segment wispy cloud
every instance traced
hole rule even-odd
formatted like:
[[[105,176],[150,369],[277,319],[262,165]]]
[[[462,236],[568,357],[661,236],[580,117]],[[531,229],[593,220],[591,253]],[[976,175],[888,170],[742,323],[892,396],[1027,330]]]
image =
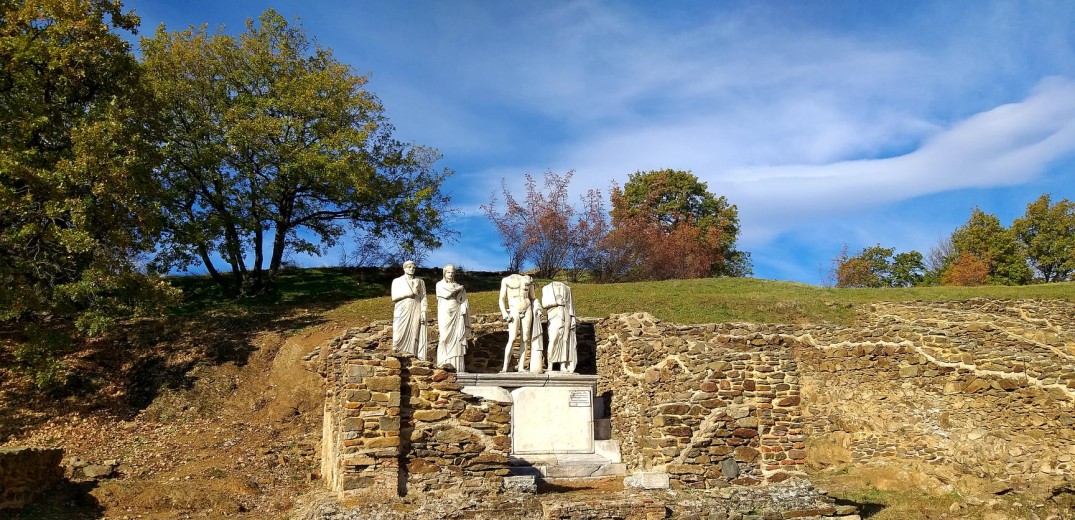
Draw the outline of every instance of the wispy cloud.
[[[806,224],[812,219],[844,214],[904,199],[945,191],[1015,184],[1041,174],[1051,162],[1075,152],[1075,83],[1068,79],[1052,78],[1043,81],[1025,101],[997,107],[973,116],[930,138],[913,152],[893,158],[845,161],[823,165],[789,165],[759,168],[743,168],[731,172],[725,185],[732,200],[740,201],[746,238],[751,242],[763,242],[781,231]]]
[[[372,70],[371,88],[382,98],[401,139],[438,147],[457,174],[447,186],[461,209],[460,227],[468,238],[442,253],[478,267],[501,267],[492,231],[476,208],[505,180],[519,190],[523,173],[575,170],[574,191],[603,188],[635,171],[662,168],[689,169],[738,206],[742,217],[741,247],[754,251],[760,275],[816,281],[815,268],[834,254],[832,240],[913,243],[942,234],[950,219],[913,221],[915,228],[893,237],[877,207],[911,211],[924,199],[945,205],[939,197],[1024,183],[1039,178],[1075,150],[1075,2],[1009,2],[1005,1],[852,3],[832,2],[678,2],[674,4],[583,0],[553,3],[498,2],[316,3],[283,1],[279,8],[287,17],[300,16],[307,30],[360,70]],[[201,23],[256,15],[267,6],[259,1],[224,3],[197,0],[180,12],[159,0],[129,0],[142,14],[167,13],[172,28]],[[1074,180],[1055,189],[1056,196],[1075,198]],[[176,17],[230,10],[185,21]]]

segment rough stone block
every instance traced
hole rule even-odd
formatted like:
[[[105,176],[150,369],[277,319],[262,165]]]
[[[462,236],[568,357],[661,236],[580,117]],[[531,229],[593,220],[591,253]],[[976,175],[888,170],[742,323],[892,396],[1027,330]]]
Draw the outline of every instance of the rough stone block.
[[[521,475],[517,476],[504,476],[502,486],[504,490],[510,492],[533,493],[537,493],[537,486],[536,477],[533,475]]]
[[[644,473],[639,473],[625,477],[623,482],[625,487],[640,489],[669,489],[670,485],[670,478],[668,473],[662,472],[646,472]]]
[[[668,464],[667,468],[668,474],[682,475],[687,474],[700,475],[705,473],[705,468],[701,466],[690,464],[692,465],[684,464]]]
[[[365,440],[365,446],[372,449],[392,447],[397,447],[400,445],[400,441],[399,437],[382,437]]]
[[[358,382],[372,374],[372,370],[369,366],[361,365],[348,365],[346,369],[346,382],[351,383]]]
[[[732,459],[724,459],[718,464],[721,474],[728,479],[734,479],[739,476],[740,472],[738,464]]]
[[[413,418],[417,421],[431,422],[443,419],[449,415],[449,412],[445,410],[418,410],[413,413]]]
[[[342,427],[343,431],[348,432],[360,432],[364,430],[364,422],[363,418],[359,417],[348,417],[342,421]]]

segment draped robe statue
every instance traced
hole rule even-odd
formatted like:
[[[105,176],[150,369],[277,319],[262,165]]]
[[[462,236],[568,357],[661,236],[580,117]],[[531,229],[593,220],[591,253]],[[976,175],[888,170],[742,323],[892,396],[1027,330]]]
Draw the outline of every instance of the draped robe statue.
[[[396,351],[414,355],[422,360],[427,360],[426,314],[427,306],[425,285],[423,280],[414,276],[415,270],[415,265],[413,261],[406,261],[404,265],[404,275],[392,281],[391,290],[391,297],[394,303],[393,324],[393,346]]]
[[[436,284],[439,334],[439,341],[437,351],[437,366],[451,365],[459,372],[465,372],[464,361],[468,339],[471,333],[471,328],[469,312],[469,305],[465,289],[454,280],[455,269],[454,265],[449,264],[444,267],[444,278]]]
[[[577,364],[577,350],[576,321],[571,290],[567,285],[561,282],[555,281],[542,288],[541,305],[545,310],[548,321],[548,353],[547,360],[550,371],[554,363],[560,363],[559,372],[574,372]]]

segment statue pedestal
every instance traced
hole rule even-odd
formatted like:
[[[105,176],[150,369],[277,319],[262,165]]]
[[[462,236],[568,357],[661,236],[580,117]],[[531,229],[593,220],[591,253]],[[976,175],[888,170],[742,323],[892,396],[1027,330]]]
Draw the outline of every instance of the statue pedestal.
[[[549,454],[594,454],[594,396],[596,392],[597,376],[568,373],[564,374],[556,373],[539,374],[511,372],[494,374],[457,374],[457,382],[464,385],[463,392],[499,401],[512,403],[512,455]]]
[[[513,373],[480,374],[465,373],[457,375],[457,382],[464,385],[462,392],[493,400],[512,403],[511,433],[513,474],[540,476],[544,478],[592,478],[624,474],[625,466],[620,462],[618,442],[610,440],[595,440],[595,417],[600,418],[604,411],[595,407],[597,376],[589,375],[550,373],[546,374]]]

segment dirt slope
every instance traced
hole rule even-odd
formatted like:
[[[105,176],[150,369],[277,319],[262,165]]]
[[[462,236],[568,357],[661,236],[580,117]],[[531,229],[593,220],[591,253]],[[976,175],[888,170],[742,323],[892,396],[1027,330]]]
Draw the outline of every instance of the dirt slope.
[[[258,333],[250,339],[251,350],[242,363],[198,364],[186,376],[193,382],[186,388],[162,391],[148,406],[136,413],[113,409],[88,410],[65,402],[21,414],[31,425],[7,439],[4,445],[63,446],[70,465],[115,466],[113,476],[92,480],[81,478],[76,470],[70,485],[20,513],[25,518],[212,518],[238,516],[252,518],[283,518],[295,506],[294,499],[320,486],[317,473],[323,394],[321,377],[307,369],[302,357],[326,340],[341,333],[342,325],[326,322],[290,334],[275,332]]]

